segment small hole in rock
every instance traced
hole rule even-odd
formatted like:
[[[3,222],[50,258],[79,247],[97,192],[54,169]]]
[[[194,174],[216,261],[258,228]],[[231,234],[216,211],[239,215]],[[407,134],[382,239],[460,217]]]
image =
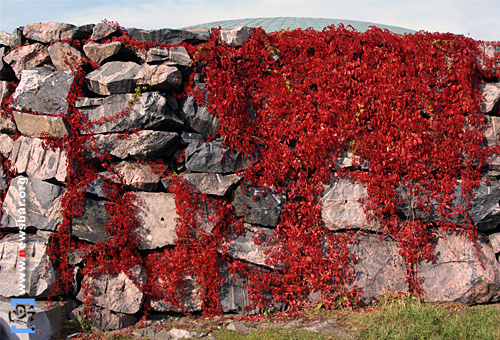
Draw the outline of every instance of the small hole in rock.
[[[165,218],[161,217],[161,221],[164,221],[164,219]]]

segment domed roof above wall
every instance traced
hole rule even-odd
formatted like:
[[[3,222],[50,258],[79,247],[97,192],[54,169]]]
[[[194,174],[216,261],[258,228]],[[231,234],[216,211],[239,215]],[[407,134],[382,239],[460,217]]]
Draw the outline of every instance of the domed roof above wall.
[[[294,29],[298,28],[305,29],[310,27],[319,31],[328,26],[333,25],[338,26],[341,22],[345,26],[351,25],[355,29],[360,32],[363,32],[369,29],[369,26],[375,26],[383,29],[387,29],[398,34],[409,34],[416,33],[416,31],[400,27],[361,21],[339,19],[300,17],[275,17],[271,18],[250,18],[220,21],[210,22],[187,27],[185,28],[206,27],[218,27],[231,29],[239,26],[262,27],[267,33],[287,29]]]

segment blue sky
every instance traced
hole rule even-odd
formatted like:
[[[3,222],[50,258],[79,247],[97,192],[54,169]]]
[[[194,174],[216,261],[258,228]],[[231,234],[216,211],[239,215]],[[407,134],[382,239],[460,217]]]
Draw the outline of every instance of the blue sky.
[[[213,21],[257,17],[275,17],[280,16],[332,18],[365,21],[433,32],[448,32],[460,34],[480,40],[500,40],[500,0],[342,0],[213,0],[133,0],[0,0],[0,30],[11,33],[16,27],[39,21],[57,21],[71,23],[77,25],[100,22],[104,19],[116,21],[125,27],[134,27],[146,29],[165,28],[178,28]]]

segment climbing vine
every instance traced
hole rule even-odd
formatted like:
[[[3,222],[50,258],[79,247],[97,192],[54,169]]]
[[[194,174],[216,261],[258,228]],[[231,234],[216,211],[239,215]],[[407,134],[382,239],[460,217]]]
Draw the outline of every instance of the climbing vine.
[[[407,282],[412,292],[418,295],[424,294],[415,264],[434,258],[432,245],[437,233],[459,230],[475,243],[477,232],[467,213],[476,187],[482,179],[481,170],[494,148],[483,148],[484,119],[479,107],[481,96],[479,85],[483,79],[492,77],[492,69],[480,69],[477,62],[478,42],[462,36],[424,33],[401,36],[373,27],[364,34],[342,26],[325,28],[322,32],[308,30],[284,31],[268,34],[259,29],[254,30],[251,40],[239,49],[230,48],[216,38],[206,45],[200,59],[204,64],[210,111],[219,118],[221,136],[229,147],[248,156],[251,164],[242,173],[251,184],[285,194],[287,199],[281,221],[273,235],[274,248],[269,257],[270,264],[282,263],[282,270],[275,271],[262,283],[272,286],[275,299],[294,305],[309,289],[333,292],[352,283],[352,258],[345,252],[332,259],[320,251],[322,239],[330,235],[321,222],[321,210],[319,202],[324,185],[333,178],[345,177],[363,184],[369,193],[363,203],[371,223],[379,223],[381,235],[389,235],[396,241],[407,264]],[[334,162],[349,151],[353,152],[353,168],[339,168]],[[349,240],[330,238],[336,249],[345,249]],[[462,194],[463,200],[457,201],[457,189]],[[326,275],[318,282],[317,272]]]
[[[373,27],[363,34],[343,25],[327,27],[320,32],[309,29],[269,33],[255,28],[249,41],[239,48],[228,47],[219,37],[219,29],[214,30],[209,41],[197,46],[181,43],[193,58],[197,70],[203,73],[207,91],[203,92],[193,84],[194,71],[182,91],[172,94],[181,97],[193,92],[199,104],[208,105],[209,111],[219,118],[219,134],[230,150],[245,155],[248,165],[238,171],[247,185],[261,188],[285,198],[280,221],[269,237],[255,237],[255,244],[268,243],[266,269],[226,257],[228,242],[244,232],[243,219],[236,217],[228,200],[199,194],[160,159],[150,164],[156,172],[172,178],[170,192],[175,196],[178,219],[175,245],[143,256],[138,249],[138,240],[133,231],[138,226],[136,197],[126,187],[107,154],[98,155],[99,161],[91,164],[83,155],[87,147],[97,155],[97,147],[91,133],[92,126],[125,117],[127,109],[93,123],[74,105],[77,98],[82,97],[85,75],[99,66],[84,58],[71,69],[75,79],[67,98],[68,112],[63,114],[71,133],[60,140],[45,136],[47,145],[65,149],[67,162],[66,192],[62,201],[62,223],[50,241],[49,255],[59,275],[53,294],[71,290],[74,272],[67,255],[77,250],[84,264],[83,275],[129,273],[133,266],[141,264],[148,274],[147,285],[136,284],[148,295],[148,303],[163,300],[174,311],[186,311],[184,297],[189,294],[189,282],[194,280],[203,313],[222,313],[218,289],[225,283],[220,270],[226,265],[230,274],[248,277],[249,310],[287,307],[300,308],[314,292],[318,292],[326,306],[355,304],[362,291],[353,285],[355,256],[349,250],[356,242],[355,231],[331,232],[322,223],[320,202],[325,186],[342,177],[362,183],[368,193],[363,202],[369,222],[379,227],[379,233],[395,239],[407,266],[407,284],[414,295],[424,294],[416,265],[422,261],[434,259],[433,242],[438,234],[459,230],[475,243],[477,232],[467,213],[487,159],[498,147],[483,147],[484,117],[480,110],[481,96],[479,85],[484,79],[499,78],[500,72],[494,68],[499,56],[488,58],[483,54],[484,67],[478,66],[478,42],[463,36],[423,33],[402,36]],[[86,190],[102,170],[112,173],[116,178],[105,183],[106,208],[111,218],[105,228],[109,238],[95,244],[81,243],[71,237],[72,220],[83,212]],[[134,41],[119,24],[121,34],[101,42],[118,41],[134,51],[180,46]],[[351,154],[353,167],[340,168],[336,161]],[[66,41],[78,48],[88,41]],[[137,89],[137,96],[151,88]],[[90,300],[92,287],[87,287],[87,296]]]

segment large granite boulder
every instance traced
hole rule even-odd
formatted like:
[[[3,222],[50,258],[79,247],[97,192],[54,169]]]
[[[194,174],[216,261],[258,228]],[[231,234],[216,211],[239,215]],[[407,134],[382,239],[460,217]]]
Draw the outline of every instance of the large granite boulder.
[[[66,114],[68,110],[68,105],[66,100],[71,88],[74,79],[71,72],[54,72],[44,66],[21,71],[21,81],[12,96],[13,102],[13,108],[19,111],[25,110],[30,110],[35,112],[49,114],[56,113],[61,113]]]
[[[225,174],[234,173],[242,164],[239,154],[231,154],[229,149],[223,146],[221,141],[214,141],[205,143],[200,142],[196,142],[189,144],[185,151],[186,161],[186,168],[192,172],[214,173]]]
[[[198,106],[193,95],[190,95],[181,103],[182,107],[180,113],[183,120],[187,128],[201,134],[217,134],[218,123],[218,119],[209,112],[206,106]]]
[[[10,185],[2,207],[2,215],[1,224],[3,228],[7,228],[13,230],[18,230],[21,222],[27,227],[34,227],[40,230],[46,230],[53,231],[57,230],[58,226],[62,221],[62,213],[61,202],[64,191],[61,187],[38,179],[32,179],[21,176],[13,178]]]
[[[14,146],[14,141],[11,136],[10,136],[6,134],[0,134],[0,154],[4,157],[9,158],[11,154],[12,150]]]
[[[388,238],[381,240],[378,235],[371,235],[357,235],[358,243],[349,245],[350,250],[358,259],[355,265],[355,273],[353,285],[355,285],[364,292],[361,296],[361,303],[366,304],[384,295],[393,291],[402,292],[406,292],[408,288],[404,281],[406,277],[406,268],[404,258],[400,255],[396,242],[392,241]]]
[[[51,62],[47,47],[39,43],[34,44],[26,45],[13,50],[9,53],[2,59],[11,66],[18,80],[21,76],[21,72],[30,68],[45,65]]]
[[[167,100],[158,92],[147,92],[135,97],[131,94],[122,94],[114,95],[103,98],[78,98],[74,105],[85,113],[91,123],[91,129],[82,129],[82,134],[98,133],[121,132],[140,128],[147,129],[157,129],[167,126],[172,122],[176,123],[178,119],[173,112],[170,111],[167,105]]]
[[[43,43],[53,43],[57,41],[63,40],[69,37],[71,35],[67,34],[65,36],[64,32],[71,31],[77,26],[65,23],[47,21],[45,22],[38,22],[29,24],[25,26],[23,30],[23,34],[27,39]]]
[[[123,161],[114,165],[117,172],[123,180],[125,185],[127,189],[131,190],[150,191],[155,191],[159,187],[160,181],[160,175],[154,172],[152,168],[149,164],[127,161]]]
[[[82,214],[78,216],[74,217],[72,224],[72,235],[80,239],[93,243],[102,242],[109,238],[111,235],[106,233],[106,224],[112,219],[108,212],[105,205],[105,201],[97,201],[85,198],[83,201]]]
[[[495,56],[500,54],[500,47],[497,42],[493,41],[485,41],[478,44],[478,50],[477,63],[480,69],[485,70],[487,60],[493,61]],[[500,66],[500,62],[496,61],[492,66],[493,66],[491,73],[497,72]]]
[[[251,27],[243,26],[239,26],[232,29],[221,29],[220,33],[219,33],[221,40],[225,42],[228,46],[233,47],[237,47],[241,46],[250,39],[251,33],[253,29]]]
[[[49,46],[48,50],[52,63],[58,71],[72,71],[74,68],[76,71],[76,66],[81,60],[85,56],[81,52],[67,43],[59,42]]]
[[[176,212],[176,208],[174,195],[167,193],[160,193],[138,192],[135,193],[138,202],[137,211],[137,216],[139,220],[139,224],[138,228],[134,230],[134,233],[139,236],[139,249],[151,249],[160,248],[169,245],[174,245],[177,238],[176,229],[178,216]]]
[[[107,95],[123,93],[133,93],[136,86],[136,79],[137,74],[141,68],[141,66],[133,62],[112,61],[105,64],[99,68],[88,74],[87,73],[86,80],[87,84],[90,90],[100,95]]]
[[[181,285],[177,289],[178,297],[180,305],[176,306],[169,302],[164,300],[164,298],[160,299],[151,299],[151,308],[156,311],[161,312],[167,312],[171,311],[180,312],[198,312],[202,310],[203,303],[200,298],[200,292],[201,286],[197,283],[195,278],[191,276],[185,276],[183,281]]]
[[[87,142],[84,154],[85,157],[90,160],[94,159],[105,153],[113,157],[120,159],[154,159],[161,156],[166,157],[172,155],[175,151],[179,137],[177,133],[171,132],[144,130],[140,130],[137,134],[131,134],[125,137],[120,137],[120,134],[98,135],[93,136],[93,141]],[[95,153],[89,150],[92,143],[96,149]]]
[[[146,63],[153,63],[164,62],[168,65],[178,65],[187,67],[191,66],[192,62],[190,57],[185,47],[181,46],[171,47],[169,49],[153,48],[149,49],[146,54]]]
[[[495,233],[490,235],[489,234],[489,239],[490,245],[493,251],[496,255],[499,253],[500,253],[500,233]],[[498,257],[497,258],[498,260]]]
[[[225,196],[241,181],[241,177],[235,174],[231,174],[225,175],[213,173],[190,173],[188,174],[181,174],[180,176],[184,179],[197,190],[202,193],[210,195],[219,196]]]
[[[13,297],[24,296],[25,292],[29,297],[46,297],[50,292],[56,279],[56,272],[53,268],[47,254],[47,245],[49,238],[41,235],[37,235],[21,233],[7,235],[0,240],[0,281],[0,296],[7,297]],[[21,290],[20,283],[24,273],[25,283]],[[21,250],[25,251],[24,256],[20,256]],[[23,244],[24,249],[20,248]]]
[[[30,137],[45,137],[47,136],[59,138],[70,135],[70,129],[66,122],[63,118],[45,115],[38,115],[14,111],[13,113],[16,126],[21,134]]]
[[[0,103],[3,103],[4,100],[7,99],[10,94],[10,87],[11,89],[9,82],[4,80],[0,80]],[[4,120],[3,114],[0,113],[0,118],[1,116]],[[1,59],[1,55],[0,57]]]
[[[224,284],[219,288],[219,292],[221,307],[224,313],[232,313],[236,312],[241,313],[245,311],[244,309],[250,304],[247,291],[248,279],[245,275],[238,275],[232,274],[228,271],[227,267],[229,263],[226,262],[220,269],[221,271],[221,275],[225,280]]]
[[[359,200],[366,197],[367,193],[365,188],[360,183],[352,183],[346,179],[337,179],[330,185],[326,187],[321,198],[322,210],[322,218],[325,225],[329,230],[358,229],[377,230],[377,224],[367,221],[367,217],[364,211],[363,206]]]
[[[498,114],[498,107],[500,100],[500,83],[484,83],[480,85],[484,99],[484,100],[481,104],[481,109],[483,113],[489,113]]]
[[[109,58],[118,54],[122,48],[122,44],[116,41],[115,42],[111,42],[103,44],[96,43],[90,42],[84,45],[83,49],[88,58],[97,64],[101,65]]]
[[[48,146],[44,147],[42,138],[29,138],[21,135],[14,143],[13,141],[8,156],[6,155],[12,163],[17,173],[25,173],[31,178],[36,178],[42,180],[48,180],[55,179],[60,182],[64,182],[67,174],[66,163],[66,152],[58,148],[52,149]],[[0,141],[5,140],[6,146],[8,142],[8,137],[1,137]],[[0,135],[1,136],[8,136],[6,135]]]
[[[255,188],[251,187],[244,188],[241,186],[234,191],[231,204],[232,203],[236,216],[245,216],[245,222],[270,227],[276,227],[280,221],[280,218],[283,206],[285,200],[283,196]]]
[[[102,274],[94,278],[89,276],[85,276],[82,282],[82,287],[88,287],[81,289],[76,298],[81,301],[85,300],[86,289],[92,289],[91,302],[95,305],[106,308],[117,313],[133,314],[137,313],[140,309],[144,300],[144,295],[142,289],[147,279],[147,275],[143,267],[136,265],[130,269],[128,274],[121,272],[118,274]]]
[[[202,32],[201,33],[194,31],[171,29],[166,28],[155,30],[146,30],[134,28],[127,28],[126,31],[131,38],[135,40],[144,41],[155,42],[159,44],[180,44],[183,42],[194,44],[200,43],[208,41],[208,37]]]
[[[435,244],[436,259],[432,262],[424,262],[418,265],[419,275],[425,280],[422,287],[425,292],[424,299],[428,302],[459,302],[467,304],[476,304],[491,303],[500,301],[500,266],[491,247],[480,233],[477,242],[479,253],[473,243],[463,236],[456,233],[442,237],[438,237]]]
[[[91,38],[94,41],[98,41],[112,36],[116,36],[120,34],[121,30],[120,29],[116,23],[103,23],[101,22],[94,26],[92,33]]]
[[[14,49],[26,43],[26,38],[23,34],[23,30],[24,28],[25,27],[21,26],[17,28],[16,28],[11,35],[9,41],[9,45],[11,49]]]
[[[231,240],[227,245],[226,254],[235,259],[241,260],[263,266],[270,266],[266,261],[267,257],[264,251],[270,248],[270,245],[268,241],[272,234],[270,229],[255,227],[245,223],[245,232],[241,235],[230,235]]]
[[[152,65],[148,64],[144,64],[137,73],[135,80],[137,86],[151,86],[152,89],[162,91],[167,91],[179,88],[182,84],[182,75],[178,68],[174,66],[170,66],[165,63],[160,64],[156,64]]]
[[[91,316],[88,321],[94,326],[104,330],[114,330],[123,329],[127,327],[136,323],[137,319],[135,316],[128,314],[113,312],[106,308],[93,306],[91,304],[89,312]],[[72,311],[69,318],[79,318],[83,316],[83,312],[84,306],[82,305]]]
[[[11,35],[11,34],[8,33],[3,31],[0,31],[0,46],[10,47],[9,43]]]
[[[500,117],[495,116],[485,115],[485,119],[486,127],[485,126],[483,145],[486,147],[493,147],[497,145],[498,141],[498,135],[500,132]],[[500,154],[492,154],[487,160],[487,165],[492,169],[500,169]]]

